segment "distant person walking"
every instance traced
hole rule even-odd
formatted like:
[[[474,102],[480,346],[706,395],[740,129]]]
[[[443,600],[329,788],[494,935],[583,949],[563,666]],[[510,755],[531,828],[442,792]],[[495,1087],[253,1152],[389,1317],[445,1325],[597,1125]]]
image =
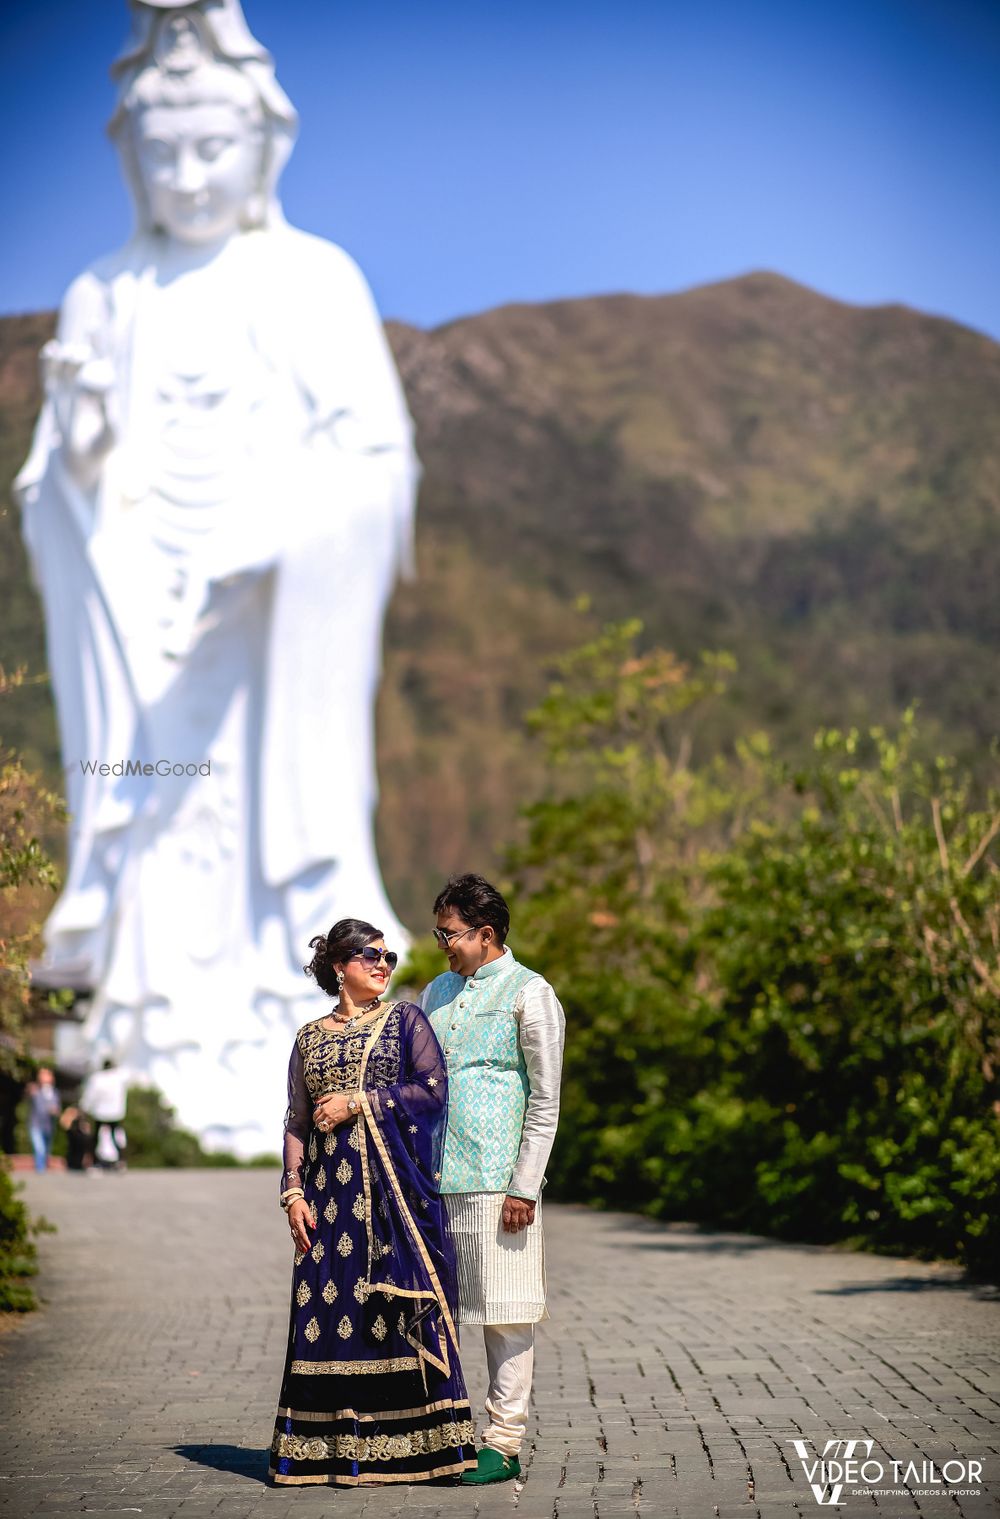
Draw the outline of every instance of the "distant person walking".
[[[66,1135],[67,1145],[67,1170],[83,1172],[92,1162],[91,1150],[93,1137],[91,1125],[85,1114],[77,1107],[71,1106],[64,1109],[58,1122]]]
[[[27,1087],[29,1107],[28,1125],[36,1172],[47,1171],[55,1122],[61,1110],[61,1102],[56,1088],[52,1071],[45,1067],[40,1067],[36,1077]]]
[[[124,1127],[127,1096],[127,1075],[110,1059],[106,1059],[101,1070],[88,1076],[81,1093],[79,1106],[89,1118],[93,1129],[94,1155],[96,1166],[106,1170],[124,1170],[126,1139]]]

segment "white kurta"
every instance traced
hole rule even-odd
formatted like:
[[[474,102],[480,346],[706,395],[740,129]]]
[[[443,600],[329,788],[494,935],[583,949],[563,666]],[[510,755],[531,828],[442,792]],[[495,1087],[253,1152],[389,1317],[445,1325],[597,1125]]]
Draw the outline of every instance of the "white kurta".
[[[514,996],[511,1008],[527,1084],[527,1097],[519,1135],[502,1135],[503,1147],[514,1158],[509,1183],[504,1191],[475,1189],[476,1173],[459,1163],[455,1172],[470,1189],[443,1193],[456,1250],[459,1292],[458,1321],[462,1324],[491,1325],[532,1324],[547,1317],[541,1194],[547,1164],[558,1125],[565,1016],[552,987],[542,976],[531,974]],[[463,983],[457,976],[435,984],[454,990],[454,1001],[437,1006],[431,1022],[444,1030],[456,1029],[454,1036],[444,1031],[443,1040],[447,1058],[450,1037],[457,1038],[458,1048],[449,1066],[450,1104],[461,1107],[465,1126],[481,1108],[462,1087],[463,1082],[475,1082],[483,1056],[480,1042],[493,1016],[506,1017],[505,973],[510,967],[522,975],[508,948],[502,957],[488,963]],[[501,1214],[504,1198],[509,1195],[537,1201],[535,1222],[516,1234],[503,1231]],[[451,1023],[452,1015],[474,1019],[472,1030],[463,1037],[461,1022]],[[428,987],[420,1000],[423,1007],[437,1001]],[[466,1069],[459,1061],[462,1055],[471,1063]]]
[[[450,1229],[456,1248],[459,1296],[458,1323],[472,1325],[528,1324],[547,1319],[544,1240],[541,1201],[536,1204],[535,1223],[513,1234],[503,1231],[501,1214],[505,1193],[452,1193],[444,1196]]]

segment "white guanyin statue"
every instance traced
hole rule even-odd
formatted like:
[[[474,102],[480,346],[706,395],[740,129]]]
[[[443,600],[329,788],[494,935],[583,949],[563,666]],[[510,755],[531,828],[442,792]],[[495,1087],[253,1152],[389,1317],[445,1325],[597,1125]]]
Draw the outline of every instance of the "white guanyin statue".
[[[57,338],[43,350],[46,400],[18,488],[32,568],[42,596],[72,822],[66,883],[45,928],[44,982],[89,987],[94,995],[84,1032],[90,1046],[157,1088],[209,1145],[245,1155],[278,1148],[288,1050],[296,1027],[326,1004],[302,973],[311,937],[345,914],[369,919],[400,950],[406,941],[382,885],[372,834],[376,789],[373,729],[384,611],[397,575],[410,565],[417,464],[404,397],[371,295],[355,263],[338,247],[286,224],[275,191],[295,136],[296,116],[235,0],[131,0],[133,35],[114,69],[120,92],[111,128],[137,208],[134,237],[74,280],[62,305]]]

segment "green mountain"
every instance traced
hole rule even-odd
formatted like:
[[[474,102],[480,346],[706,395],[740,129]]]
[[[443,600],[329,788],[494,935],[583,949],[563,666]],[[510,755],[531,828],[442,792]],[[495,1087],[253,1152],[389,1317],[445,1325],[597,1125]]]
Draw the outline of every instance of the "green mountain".
[[[613,296],[505,307],[427,331],[388,324],[415,420],[425,472],[418,521],[418,580],[396,594],[386,632],[386,672],[380,702],[380,849],[390,890],[405,918],[419,928],[441,875],[455,868],[493,869],[521,802],[540,786],[539,760],[521,734],[520,715],[541,690],[553,657],[607,618],[638,614],[654,638],[689,656],[706,647],[730,649],[741,663],[731,699],[701,743],[726,744],[737,732],[763,725],[794,750],[819,722],[887,722],[912,700],[920,701],[929,738],[976,765],[985,755],[1000,708],[1000,344],[953,323],[899,307],[853,308],[762,272],[668,297]],[[25,455],[38,395],[34,356],[51,329],[51,316],[0,320],[0,467],[8,480]],[[28,587],[14,508],[0,522],[1,659],[38,668],[44,659],[38,605]],[[45,690],[36,686],[7,703],[3,738],[26,748],[50,774],[58,770],[53,724]]]

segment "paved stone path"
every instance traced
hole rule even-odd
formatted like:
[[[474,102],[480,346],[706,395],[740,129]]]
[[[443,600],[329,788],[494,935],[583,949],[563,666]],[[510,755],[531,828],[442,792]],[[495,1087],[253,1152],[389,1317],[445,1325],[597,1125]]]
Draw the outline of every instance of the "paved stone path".
[[[59,1226],[40,1240],[44,1309],[0,1328],[0,1517],[37,1519],[80,1513],[167,1519],[313,1519],[321,1514],[384,1519],[515,1515],[520,1519],[690,1519],[840,1514],[985,1516],[1000,1513],[1000,1293],[963,1285],[957,1271],[675,1227],[549,1204],[546,1215],[551,1317],[540,1333],[533,1418],[522,1483],[487,1488],[271,1489],[263,1480],[286,1334],[289,1251],[269,1172],[193,1172],[88,1177],[55,1173],[27,1180],[28,1203]],[[904,1496],[874,1498],[846,1490],[840,1510],[817,1506],[791,1440],[868,1438],[893,1487],[891,1461],[982,1460],[980,1496],[917,1496],[927,1485],[911,1478]],[[463,1358],[474,1402],[485,1391],[482,1355],[470,1330]]]

